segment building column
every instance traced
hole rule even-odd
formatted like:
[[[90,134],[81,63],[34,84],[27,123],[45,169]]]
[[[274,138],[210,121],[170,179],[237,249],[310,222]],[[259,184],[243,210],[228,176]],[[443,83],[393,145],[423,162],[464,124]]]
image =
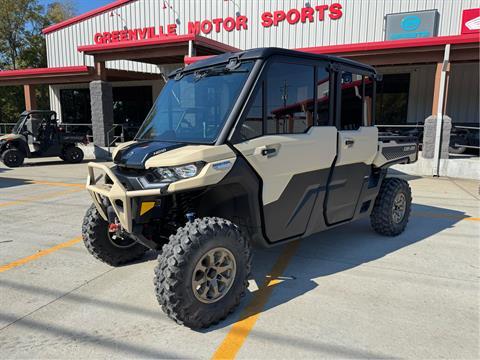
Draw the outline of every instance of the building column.
[[[37,110],[37,103],[36,98],[35,89],[34,85],[26,84],[28,85],[24,85],[25,108],[26,111]]]
[[[435,78],[434,91],[432,110],[432,115],[427,118],[424,125],[423,150],[423,157],[427,159],[433,159],[432,175],[439,176],[439,171],[440,159],[448,159],[449,153],[450,134],[452,123],[451,118],[445,115],[446,103],[447,105],[448,84],[450,68],[450,45],[446,45],[443,62],[437,63]]]
[[[96,80],[89,83],[90,90],[93,138],[95,147],[95,155],[100,158],[105,158],[105,148],[109,146],[110,139],[114,134],[109,132],[113,127],[113,96],[112,85],[108,82],[101,80]]]

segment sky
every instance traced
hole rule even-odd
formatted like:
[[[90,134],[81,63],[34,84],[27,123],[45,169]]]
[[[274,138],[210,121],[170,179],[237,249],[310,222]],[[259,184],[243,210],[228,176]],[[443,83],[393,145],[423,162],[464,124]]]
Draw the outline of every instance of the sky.
[[[94,9],[113,2],[113,0],[72,0],[70,1],[74,3],[76,10],[77,14],[81,14]],[[46,5],[54,1],[55,0],[40,0],[39,2],[42,4]],[[56,0],[61,2],[64,0]]]

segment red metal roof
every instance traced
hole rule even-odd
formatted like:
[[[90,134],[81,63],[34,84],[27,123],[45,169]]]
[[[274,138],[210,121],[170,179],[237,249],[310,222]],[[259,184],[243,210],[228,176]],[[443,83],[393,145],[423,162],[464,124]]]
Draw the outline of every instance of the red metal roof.
[[[17,78],[39,76],[46,75],[50,76],[54,76],[84,74],[82,73],[89,74],[89,67],[85,66],[73,66],[69,67],[45,68],[36,68],[13,70],[8,70],[0,71],[0,83],[3,78]]]
[[[436,37],[422,38],[403,40],[392,40],[351,44],[335,45],[329,46],[313,47],[299,48],[295,50],[319,54],[338,54],[343,53],[366,52],[380,50],[399,49],[403,48],[424,47],[436,46],[450,44],[480,43],[480,34],[464,34],[462,35],[444,36]]]
[[[50,26],[42,30],[43,34],[47,34],[60,29],[67,27],[71,25],[87,19],[108,11],[112,10],[125,4],[137,0],[116,0],[116,1],[85,13],[72,18]]]
[[[239,49],[202,36],[191,34],[184,35],[166,35],[158,38],[132,41],[116,42],[105,44],[84,45],[78,47],[78,52],[93,53],[108,52],[108,51],[124,49],[136,48],[163,45],[185,43],[192,41],[196,44],[225,52],[234,52],[239,51]]]
[[[345,54],[366,53],[381,50],[390,50],[406,48],[425,47],[440,46],[448,44],[470,44],[475,43],[480,44],[480,34],[465,34],[459,35],[422,38],[403,40],[394,40],[360,43],[324,46],[300,48],[294,50],[317,54]],[[198,56],[194,57],[185,57],[184,62],[187,66],[188,65],[207,58],[211,56]]]
[[[213,56],[209,55],[207,56],[197,56],[191,57],[185,56],[184,61],[185,65],[188,65],[196,62],[202,60],[207,59]]]

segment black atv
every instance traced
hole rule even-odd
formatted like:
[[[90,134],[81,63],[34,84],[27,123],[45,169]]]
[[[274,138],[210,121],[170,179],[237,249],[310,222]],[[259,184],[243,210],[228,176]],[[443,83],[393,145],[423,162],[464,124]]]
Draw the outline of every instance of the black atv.
[[[46,111],[34,110],[36,111],[26,111],[21,114],[11,133],[0,137],[0,159],[7,167],[18,167],[22,165],[25,158],[36,158],[57,156],[69,163],[78,163],[82,161],[84,157],[84,152],[77,146],[80,142],[85,144],[88,142],[86,136],[82,135],[64,132],[58,125],[56,112],[50,110]]]

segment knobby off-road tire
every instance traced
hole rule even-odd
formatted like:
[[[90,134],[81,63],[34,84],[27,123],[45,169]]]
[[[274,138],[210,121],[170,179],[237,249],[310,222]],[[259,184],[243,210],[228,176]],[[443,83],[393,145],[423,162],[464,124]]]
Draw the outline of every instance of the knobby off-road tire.
[[[13,168],[21,166],[23,164],[25,156],[22,152],[15,148],[10,148],[5,151],[2,155],[2,162],[8,167]]]
[[[76,146],[70,146],[66,148],[64,152],[60,158],[66,162],[69,163],[80,163],[84,158],[84,154],[83,150]]]
[[[133,241],[132,239],[128,239],[122,240],[125,242],[122,247],[122,241],[117,241],[121,246],[116,246],[108,231],[108,224],[100,215],[93,203],[85,215],[82,227],[82,235],[84,243],[87,249],[95,258],[112,266],[118,266],[132,261],[141,258],[148,249],[142,245]]]
[[[411,190],[407,181],[397,178],[386,178],[382,184],[378,195],[375,201],[374,207],[370,216],[371,224],[372,228],[379,234],[389,236],[396,236],[402,233],[405,229],[409,220],[412,199]]]
[[[164,245],[162,253],[158,258],[158,264],[155,270],[154,282],[157,299],[163,310],[169,317],[178,323],[193,328],[204,328],[217,323],[227,317],[238,305],[248,286],[248,279],[251,268],[251,252],[250,245],[242,235],[238,227],[228,220],[214,217],[207,217],[195,220],[178,229],[176,234],[171,235],[168,243]],[[212,253],[214,258],[218,256],[218,269],[222,269],[221,265],[234,264],[235,271],[229,286],[224,286],[225,293],[215,301],[200,300],[199,293],[194,286],[199,276],[206,282],[208,271],[197,270],[205,265],[204,260],[209,257]],[[223,275],[227,276],[233,272],[227,270]],[[205,274],[205,278],[200,275]]]

